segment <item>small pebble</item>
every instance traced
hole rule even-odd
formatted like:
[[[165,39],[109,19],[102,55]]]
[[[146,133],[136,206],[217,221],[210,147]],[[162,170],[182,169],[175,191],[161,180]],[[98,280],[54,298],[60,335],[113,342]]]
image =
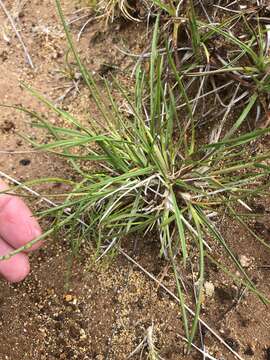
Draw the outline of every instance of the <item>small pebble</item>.
[[[31,160],[29,159],[21,159],[19,163],[20,163],[20,165],[24,166],[28,166],[31,162]]]
[[[73,300],[73,296],[71,294],[68,294],[64,295],[64,300],[67,302],[71,302]]]
[[[241,264],[243,268],[247,268],[251,265],[252,261],[253,260],[244,255],[241,255],[239,258],[240,264]]]
[[[204,285],[205,291],[206,296],[211,298],[212,297],[213,297],[215,290],[214,284],[211,282],[206,281]]]

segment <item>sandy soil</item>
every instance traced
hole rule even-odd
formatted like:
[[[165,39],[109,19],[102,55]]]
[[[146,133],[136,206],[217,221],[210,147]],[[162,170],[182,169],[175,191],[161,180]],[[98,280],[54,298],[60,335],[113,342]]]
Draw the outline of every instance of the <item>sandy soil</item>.
[[[16,286],[0,281],[0,360],[49,360],[64,359],[119,360],[126,359],[142,340],[148,328],[153,324],[155,344],[162,358],[174,360],[202,358],[196,351],[184,356],[185,345],[181,337],[181,319],[177,303],[137,268],[121,256],[104,264],[92,265],[91,252],[86,249],[71,267],[71,275],[67,283],[67,275],[69,248],[67,241],[61,237],[48,240],[45,247],[31,257],[32,271],[28,279]],[[4,36],[0,36],[0,96],[2,104],[17,105],[22,104],[33,109],[47,111],[26,91],[20,86],[20,81],[25,81],[56,102],[72,84],[71,80],[61,75],[66,69],[65,61],[66,43],[52,0],[33,0],[26,3],[20,14],[18,22],[35,66],[34,71],[26,64],[23,52],[3,13],[0,11],[0,25]],[[257,298],[237,286],[214,266],[207,264],[207,280],[216,287],[213,296],[205,299],[202,317],[245,359],[270,359],[270,342],[269,338],[270,318],[269,309],[259,302]],[[33,148],[18,135],[21,133],[42,142],[46,141],[43,132],[32,127],[28,116],[11,108],[1,108],[0,131],[1,136],[0,155],[1,170],[21,181],[49,176],[73,176],[64,160],[46,154],[33,152]],[[111,64],[118,76],[125,78],[125,70],[133,63],[116,48],[125,44],[134,51],[143,49],[145,36],[144,26],[118,21],[105,29],[104,23],[92,21],[84,33],[78,46],[86,63],[92,70],[103,74]],[[248,271],[260,289],[270,298],[269,263],[269,254],[242,229],[230,222],[222,224],[224,237],[240,257],[244,255],[249,259]],[[164,260],[158,260],[158,242],[153,238],[136,241],[138,247],[133,251],[134,239],[128,239],[124,247],[127,252],[171,289],[175,289],[170,267]],[[65,108],[83,119],[89,110],[94,112],[85,90],[81,88],[80,95],[72,90],[63,102]],[[253,224],[254,230],[270,243],[269,199],[257,199],[255,204],[262,214],[261,218]],[[234,359],[207,331],[202,330],[208,351],[218,359]],[[65,14],[70,19],[74,19],[76,8],[73,1],[63,1]],[[34,209],[40,209],[39,200],[27,199]],[[71,30],[77,34],[83,22],[77,21]],[[13,1],[5,1],[7,8],[15,11]],[[141,359],[147,359],[147,348],[142,352]],[[140,360],[140,352],[131,358]],[[44,229],[50,222],[43,221]],[[50,191],[56,191],[52,184]],[[262,146],[270,146],[267,142]]]

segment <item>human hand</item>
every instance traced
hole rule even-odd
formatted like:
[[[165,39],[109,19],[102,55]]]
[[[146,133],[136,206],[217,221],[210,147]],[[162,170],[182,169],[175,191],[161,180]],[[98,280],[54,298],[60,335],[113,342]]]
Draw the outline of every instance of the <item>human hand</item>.
[[[1,256],[5,255],[26,244],[41,235],[41,229],[37,221],[33,216],[30,210],[22,200],[17,196],[5,194],[1,194],[1,192],[8,189],[7,185],[0,180],[0,257]],[[25,253],[18,253],[9,259],[0,261],[0,275],[11,282],[18,282],[24,279],[28,274],[30,270],[30,266],[27,254]],[[41,243],[40,241],[31,247],[27,252],[32,251],[40,247]]]

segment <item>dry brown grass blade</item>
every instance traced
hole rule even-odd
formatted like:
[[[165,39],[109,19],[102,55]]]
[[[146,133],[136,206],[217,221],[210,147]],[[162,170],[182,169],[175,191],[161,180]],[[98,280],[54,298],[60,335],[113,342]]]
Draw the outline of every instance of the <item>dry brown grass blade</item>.
[[[0,5],[2,9],[10,23],[22,47],[25,54],[26,60],[29,65],[32,69],[34,69],[34,65],[32,61],[32,59],[24,42],[19,32],[13,19],[11,15],[4,4],[2,0],[0,0]]]

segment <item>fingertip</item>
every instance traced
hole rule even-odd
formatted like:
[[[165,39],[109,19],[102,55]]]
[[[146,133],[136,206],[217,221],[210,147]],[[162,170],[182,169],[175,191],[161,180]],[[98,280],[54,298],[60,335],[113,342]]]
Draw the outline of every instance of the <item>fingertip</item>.
[[[20,253],[7,260],[4,260],[0,261],[0,273],[8,282],[12,283],[16,283],[21,281],[25,279],[28,275],[30,271],[30,264],[28,258],[26,254]]]
[[[9,199],[7,194],[5,198],[9,200],[7,201],[4,197],[5,202],[4,206],[0,207],[0,236],[6,240],[13,248],[19,248],[34,240],[41,235],[42,232],[40,226],[30,210],[22,200],[18,197],[9,195]],[[37,242],[27,251],[31,251],[40,247],[41,243]]]
[[[37,220],[22,199],[16,196],[8,194],[0,194],[0,236],[8,243],[14,248],[19,248],[26,245],[30,242],[41,236],[42,230]],[[36,241],[31,247],[26,250],[26,252],[30,252],[35,250],[41,247],[43,243],[42,241]],[[0,192],[8,190],[8,186],[4,182],[0,180]]]
[[[5,275],[4,276],[8,282],[13,283],[17,283],[22,281],[29,275],[30,271],[30,264],[27,255],[23,254],[18,254],[18,255],[15,255],[14,258],[17,257],[17,258],[13,260],[17,262],[16,263],[17,268],[13,268],[12,266],[13,271],[10,271]],[[20,255],[20,258],[18,258],[18,256],[19,255]]]

